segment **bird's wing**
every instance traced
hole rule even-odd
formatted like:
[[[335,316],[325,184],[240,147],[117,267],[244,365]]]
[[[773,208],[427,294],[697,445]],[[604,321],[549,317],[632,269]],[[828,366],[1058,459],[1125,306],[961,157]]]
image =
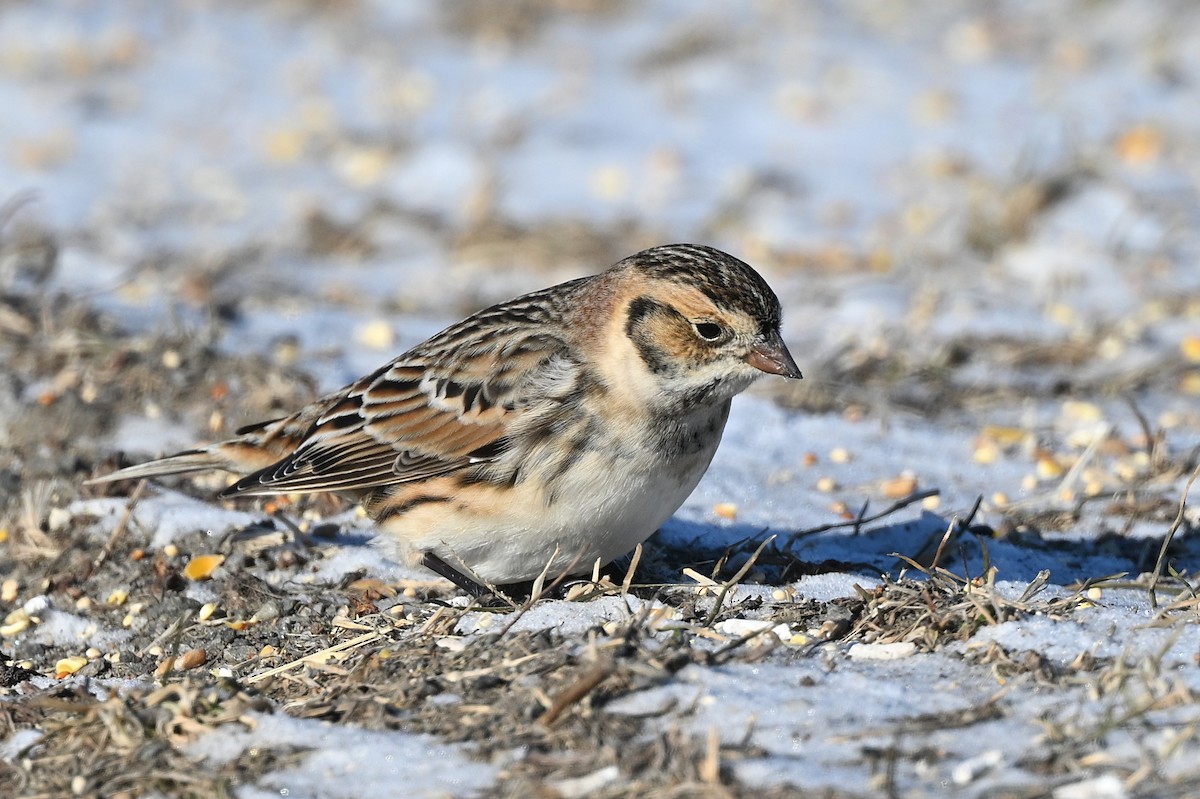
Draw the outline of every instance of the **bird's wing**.
[[[563,339],[534,324],[496,329],[464,323],[448,330],[331,397],[317,409],[277,423],[279,430],[307,425],[290,455],[244,478],[225,490],[222,495],[361,490],[440,475],[497,459],[508,446],[507,432],[525,415],[570,393],[580,366]]]

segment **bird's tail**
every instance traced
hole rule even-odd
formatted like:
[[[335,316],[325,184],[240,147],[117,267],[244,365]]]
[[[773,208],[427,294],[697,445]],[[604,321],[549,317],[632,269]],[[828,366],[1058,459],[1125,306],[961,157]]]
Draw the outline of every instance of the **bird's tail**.
[[[90,485],[116,481],[149,478],[214,469],[230,470],[233,466],[227,456],[208,448],[201,448],[184,451],[173,455],[120,469],[111,473],[91,478],[84,483]]]

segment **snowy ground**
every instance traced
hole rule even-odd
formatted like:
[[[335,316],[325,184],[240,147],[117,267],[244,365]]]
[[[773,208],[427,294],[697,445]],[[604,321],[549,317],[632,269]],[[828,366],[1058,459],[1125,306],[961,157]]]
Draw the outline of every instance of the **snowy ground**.
[[[0,794],[316,796],[605,796],[1193,796],[1198,789],[1197,512],[1183,501],[1200,440],[1200,7],[1162,3],[628,3],[599,0],[421,3],[56,2],[0,4],[0,674]],[[482,304],[602,268],[639,248],[668,241],[711,242],[755,264],[782,296],[786,337],[806,377],[797,387],[763,383],[738,401],[717,460],[696,492],[648,546],[631,589],[579,587],[516,611],[470,609],[443,584],[388,562],[370,544],[370,527],[339,503],[218,505],[211,480],[100,494],[79,484],[122,452],[136,459],[212,438],[350,380]],[[777,535],[716,608],[719,591],[771,534]],[[1153,607],[1148,574],[1163,568]]]

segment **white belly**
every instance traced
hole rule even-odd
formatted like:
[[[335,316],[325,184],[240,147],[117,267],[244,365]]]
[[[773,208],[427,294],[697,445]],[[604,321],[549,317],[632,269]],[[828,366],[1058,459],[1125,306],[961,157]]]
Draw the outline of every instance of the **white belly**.
[[[532,479],[508,488],[471,487],[494,493],[493,501],[481,502],[486,512],[443,505],[404,517],[400,524],[387,526],[389,542],[398,545],[407,562],[417,563],[428,550],[455,568],[486,583],[505,584],[535,579],[546,567],[551,578],[568,571],[573,574],[589,573],[597,561],[602,565],[626,553],[653,534],[689,496],[705,472],[718,445],[728,406],[704,421],[713,435],[705,436],[694,451],[667,461],[649,446],[638,457],[616,457],[604,449],[587,452],[556,482],[552,501]]]

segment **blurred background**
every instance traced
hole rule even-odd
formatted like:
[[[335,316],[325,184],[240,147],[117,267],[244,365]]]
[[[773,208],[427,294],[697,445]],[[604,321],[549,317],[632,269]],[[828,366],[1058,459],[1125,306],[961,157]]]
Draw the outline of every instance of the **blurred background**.
[[[273,364],[303,368],[328,388],[361,374],[463,314],[518,293],[600,269],[645,246],[673,241],[709,242],[762,270],[784,299],[786,336],[807,378],[797,386],[761,385],[788,406],[848,413],[910,413],[960,424],[1056,425],[1064,397],[1096,402],[1136,397],[1147,427],[1121,417],[1130,436],[1173,429],[1179,448],[1200,442],[1195,406],[1200,389],[1200,6],[1185,2],[752,2],[554,0],[267,2],[0,2],[0,287],[60,290],[115,316],[126,332],[189,330],[225,354],[257,353]]]

